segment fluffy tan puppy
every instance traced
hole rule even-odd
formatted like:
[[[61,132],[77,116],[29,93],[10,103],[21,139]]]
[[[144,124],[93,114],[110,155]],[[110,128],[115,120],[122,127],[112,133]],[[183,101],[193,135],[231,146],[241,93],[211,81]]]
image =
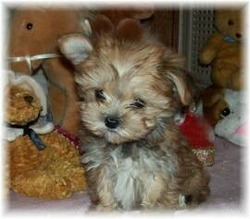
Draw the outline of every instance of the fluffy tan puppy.
[[[95,208],[108,210],[155,209],[178,209],[196,205],[205,199],[209,192],[208,184],[209,180],[207,175],[204,171],[202,165],[191,151],[185,138],[181,134],[174,121],[174,115],[180,104],[188,105],[191,100],[191,96],[186,85],[183,71],[185,67],[183,59],[178,55],[144,33],[138,23],[130,19],[122,20],[115,28],[107,19],[103,18],[93,27],[98,27],[96,34],[91,40],[79,34],[67,35],[61,38],[59,42],[62,53],[72,62],[76,69],[75,77],[81,102],[82,138],[85,151],[83,158],[86,168],[91,199]]]

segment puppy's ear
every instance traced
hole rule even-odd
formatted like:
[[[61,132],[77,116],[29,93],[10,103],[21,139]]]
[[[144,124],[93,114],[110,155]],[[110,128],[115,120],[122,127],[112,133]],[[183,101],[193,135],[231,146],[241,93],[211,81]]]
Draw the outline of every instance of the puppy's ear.
[[[58,40],[59,44],[59,47],[61,51],[65,56],[68,60],[69,60],[75,65],[77,65],[84,61],[89,55],[93,49],[93,47],[89,40],[87,38],[80,34],[71,34],[63,36]]]
[[[122,39],[127,40],[132,40],[132,41],[141,39],[141,38],[143,34],[143,30],[138,20],[132,19],[127,18],[122,20],[121,20],[118,25],[116,31],[117,36]]]
[[[176,88],[182,104],[185,106],[187,106],[191,104],[193,100],[189,87],[188,88],[187,83],[183,76],[179,75],[181,74],[176,74],[172,72],[169,72],[168,74],[168,78],[174,83]]]
[[[164,67],[165,77],[171,81],[172,81],[175,86],[175,87],[180,98],[181,102],[184,106],[188,106],[193,100],[192,93],[191,95],[191,90],[188,85],[188,78],[186,74],[185,68],[186,68],[185,64],[185,60],[184,57],[183,57],[178,54],[171,51],[166,51],[164,57]]]

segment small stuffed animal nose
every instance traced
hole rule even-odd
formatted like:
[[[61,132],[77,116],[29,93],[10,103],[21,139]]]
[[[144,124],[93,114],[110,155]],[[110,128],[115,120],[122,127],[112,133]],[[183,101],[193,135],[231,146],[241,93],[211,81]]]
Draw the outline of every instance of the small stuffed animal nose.
[[[34,99],[32,96],[28,95],[23,97],[26,102],[30,104],[32,104],[32,103]]]
[[[241,38],[241,34],[240,33],[236,33],[235,35],[237,38]]]
[[[113,129],[117,128],[120,124],[120,119],[116,117],[106,117],[105,122],[105,124],[108,128]]]

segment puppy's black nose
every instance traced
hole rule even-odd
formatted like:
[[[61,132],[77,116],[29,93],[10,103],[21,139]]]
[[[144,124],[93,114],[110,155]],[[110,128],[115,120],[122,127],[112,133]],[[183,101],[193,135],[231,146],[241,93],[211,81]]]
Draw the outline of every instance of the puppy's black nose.
[[[117,128],[119,126],[120,122],[119,118],[115,117],[106,117],[105,122],[105,124],[108,128],[113,129]]]

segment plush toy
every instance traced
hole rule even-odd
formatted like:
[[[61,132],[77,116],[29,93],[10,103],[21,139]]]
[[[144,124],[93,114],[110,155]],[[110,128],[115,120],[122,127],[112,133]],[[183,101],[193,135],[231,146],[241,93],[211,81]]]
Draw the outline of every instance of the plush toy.
[[[74,32],[88,32],[88,25],[86,22],[85,18],[91,17],[90,12],[73,10],[59,9],[58,10],[42,8],[17,8],[12,11],[12,16],[10,20],[10,26],[8,56],[10,69],[14,71],[29,74],[35,73],[39,69],[43,69],[48,80],[48,96],[50,103],[54,123],[59,125],[72,134],[77,133],[79,122],[79,111],[72,72],[72,68],[59,52],[57,44],[57,40],[61,35]]]
[[[225,89],[212,86],[209,87],[203,92],[202,97],[203,113],[205,118],[214,128],[215,134],[226,139],[235,144],[243,146],[247,144],[247,119],[245,116],[247,111],[246,110],[247,105],[246,94],[242,91],[234,91],[229,89]]]
[[[4,97],[7,102],[4,113],[4,121],[7,127],[5,127],[5,138],[8,150],[9,186],[12,190],[25,195],[35,197],[46,199],[60,199],[68,197],[74,192],[82,191],[87,187],[84,175],[84,169],[81,163],[78,149],[76,148],[77,144],[72,138],[61,133],[60,129],[54,128],[53,124],[47,119],[47,108],[46,97],[44,91],[36,81],[29,76],[25,75],[19,75],[9,72],[8,80],[5,89]]]
[[[207,121],[194,110],[182,113],[179,113],[175,115],[175,120],[180,129],[180,130],[185,137],[186,137],[190,144],[192,148],[191,148],[193,152],[197,157],[203,164],[205,166],[210,166],[214,165],[215,159],[214,161],[215,156],[214,139],[214,133],[211,127]]]
[[[126,18],[131,18],[141,21],[148,19],[153,16],[154,12],[154,9],[152,5],[146,5],[148,6],[140,7],[127,7],[119,8],[115,7],[109,8],[105,8],[98,11],[100,14],[104,15],[109,18],[110,22],[111,21],[116,27],[120,21]]]
[[[211,79],[213,84],[219,87],[224,88],[235,90],[241,90],[243,87],[243,80],[242,61],[241,57],[242,39],[243,38],[242,31],[242,24],[241,19],[243,11],[242,9],[233,9],[215,11],[215,23],[217,31],[210,37],[204,46],[200,53],[199,61],[203,64],[212,66]]]

